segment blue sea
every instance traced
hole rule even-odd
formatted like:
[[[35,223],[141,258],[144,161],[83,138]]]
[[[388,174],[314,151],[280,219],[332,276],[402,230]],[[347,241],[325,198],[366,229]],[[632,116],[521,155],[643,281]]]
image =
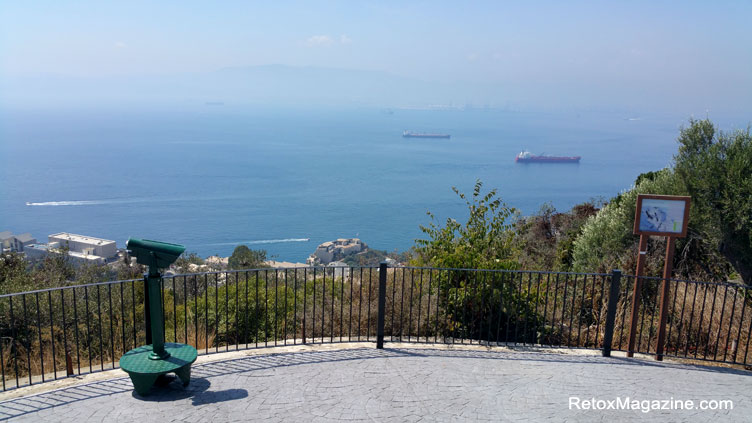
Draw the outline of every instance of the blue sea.
[[[0,115],[0,231],[29,232],[42,242],[52,233],[69,232],[116,240],[120,248],[130,236],[180,243],[199,255],[229,255],[239,243],[267,251],[276,260],[304,261],[320,242],[343,237],[359,237],[373,248],[405,251],[422,235],[418,225],[429,223],[428,210],[440,217],[466,218],[466,206],[451,190],[452,185],[469,194],[478,178],[487,189],[496,188],[504,201],[527,216],[549,201],[560,211],[597,196],[609,198],[631,186],[638,174],[668,166],[677,147],[675,140],[687,117],[627,114],[622,112],[519,112],[480,109],[420,110],[365,108],[305,108],[271,109],[233,106],[188,105],[173,107],[2,111]],[[515,164],[514,157],[524,148],[534,153],[583,156],[580,164]],[[451,139],[404,139],[403,130],[450,133]]]

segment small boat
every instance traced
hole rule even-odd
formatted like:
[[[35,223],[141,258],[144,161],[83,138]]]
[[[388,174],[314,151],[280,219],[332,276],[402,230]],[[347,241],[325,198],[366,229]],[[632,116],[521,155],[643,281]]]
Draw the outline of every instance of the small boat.
[[[534,155],[527,151],[523,151],[518,154],[515,161],[521,163],[533,163],[531,162],[540,163],[579,163],[581,156],[554,156],[538,155]]]
[[[450,134],[430,133],[418,133],[410,131],[403,131],[403,138],[439,138],[448,139],[452,136]]]

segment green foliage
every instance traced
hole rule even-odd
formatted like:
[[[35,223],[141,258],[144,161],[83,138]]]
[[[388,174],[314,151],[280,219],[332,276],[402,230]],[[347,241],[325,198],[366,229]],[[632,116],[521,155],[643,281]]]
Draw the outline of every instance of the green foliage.
[[[250,269],[255,269],[264,267],[268,267],[264,263],[266,259],[266,250],[252,250],[244,245],[239,245],[234,250],[228,261],[228,267],[233,270]]]
[[[633,188],[619,195],[618,200],[614,200],[604,207],[584,224],[581,235],[575,240],[572,255],[572,267],[574,271],[581,272],[589,271],[607,272],[615,268],[631,268],[631,261],[637,238],[632,234],[637,195],[642,193],[676,195],[685,195],[686,191],[682,183],[676,176],[672,170],[667,168],[657,172],[653,172],[649,177],[638,177],[639,183]]]
[[[516,209],[506,206],[498,196],[495,189],[484,195],[481,194],[482,182],[477,181],[471,198],[460,192],[455,187],[451,188],[466,204],[470,213],[465,225],[452,218],[448,218],[444,226],[440,226],[431,212],[426,213],[433,219],[429,226],[420,226],[421,231],[429,238],[416,240],[417,264],[433,265],[437,267],[487,269],[516,269],[513,226],[506,221],[517,214]]]
[[[728,133],[718,132],[710,120],[690,120],[690,126],[681,130],[678,140],[680,146],[675,158],[675,171],[692,197],[692,212],[697,217],[694,229],[700,233],[704,241],[710,244],[726,258],[740,275],[746,284],[752,284],[752,138],[749,128]]]
[[[519,220],[516,229],[516,242],[520,248],[519,261],[524,270],[546,270],[569,271],[571,267],[574,241],[579,235],[582,227],[588,219],[596,213],[600,204],[596,199],[591,201],[574,206],[569,212],[563,213],[558,212],[551,204],[544,204],[537,214]]]

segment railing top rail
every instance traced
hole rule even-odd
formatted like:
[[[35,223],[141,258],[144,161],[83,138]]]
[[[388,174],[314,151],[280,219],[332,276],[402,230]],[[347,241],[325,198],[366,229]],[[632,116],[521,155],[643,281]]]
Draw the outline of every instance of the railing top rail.
[[[674,282],[687,283],[703,285],[713,285],[733,287],[748,289],[752,289],[752,285],[747,285],[742,283],[738,283],[727,281],[723,282],[705,281],[700,281],[685,279],[670,278],[669,281]],[[665,279],[661,277],[651,276],[639,276],[639,278],[645,280],[662,281]],[[623,277],[628,278],[635,278],[635,275],[623,275]]]
[[[42,293],[51,291],[55,291],[88,287],[102,285],[111,285],[121,283],[134,282],[141,281],[144,279],[128,279],[124,280],[120,280],[99,282],[83,284],[65,286],[48,288],[36,290],[15,293],[1,294],[0,298],[4,298],[9,297]]]
[[[611,273],[600,273],[578,272],[566,272],[550,271],[528,270],[493,269],[462,268],[429,267],[400,266],[399,268],[421,270],[436,270],[459,271],[495,272],[496,273],[513,273],[546,274],[574,275],[593,276],[611,276]]]
[[[249,272],[274,271],[290,271],[308,269],[324,270],[337,269],[378,269],[380,266],[308,266],[304,267],[282,267],[254,268],[234,270],[223,270],[203,272],[173,274],[169,275],[162,275],[163,278],[167,278],[184,277],[205,275],[243,273]]]

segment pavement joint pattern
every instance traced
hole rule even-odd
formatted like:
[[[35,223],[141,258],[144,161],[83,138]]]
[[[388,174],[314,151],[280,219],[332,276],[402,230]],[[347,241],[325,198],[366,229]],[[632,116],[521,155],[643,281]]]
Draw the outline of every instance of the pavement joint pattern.
[[[165,387],[156,387],[145,397],[136,394],[129,379],[122,377],[59,389],[0,402],[0,419],[19,421],[154,421],[167,422],[242,421],[510,421],[747,421],[752,413],[752,402],[748,395],[752,387],[752,373],[733,369],[621,358],[536,352],[415,348],[405,347],[378,349],[366,347],[353,349],[293,352],[251,356],[195,365],[190,386],[184,389],[177,379]],[[637,410],[569,410],[569,397],[610,400],[628,397],[639,400],[667,399],[688,400],[733,400],[734,410],[654,410],[647,413]]]

